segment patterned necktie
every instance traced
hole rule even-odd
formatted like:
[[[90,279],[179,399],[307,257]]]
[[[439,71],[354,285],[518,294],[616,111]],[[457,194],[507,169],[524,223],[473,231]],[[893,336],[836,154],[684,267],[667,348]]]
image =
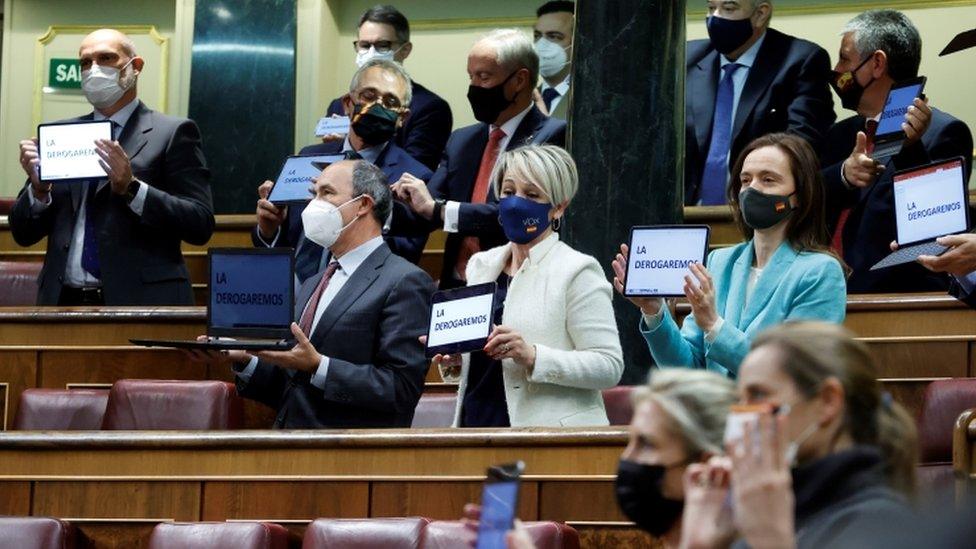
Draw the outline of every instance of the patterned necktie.
[[[724,75],[719,85],[716,100],[709,149],[702,177],[701,200],[702,205],[720,205],[726,203],[726,188],[729,176],[729,169],[728,164],[730,151],[733,120],[732,116],[734,108],[734,85],[733,76],[738,69],[743,66],[737,63],[730,63],[723,67]]]
[[[320,281],[313,292],[301,317],[298,325],[307,337],[311,335],[312,326],[318,306],[322,296],[330,281],[339,266],[338,261],[331,261],[326,268]]]
[[[551,113],[552,107],[551,107],[553,100],[561,95],[555,88],[550,87],[542,91],[542,96],[547,112]]]
[[[495,128],[491,133],[487,144],[484,150],[471,198],[471,203],[478,204],[484,204],[487,200],[491,174],[500,151],[500,143],[507,134],[500,128]],[[465,274],[467,263],[471,256],[480,251],[480,241],[478,237],[468,236],[463,239],[460,247],[455,269],[461,280],[465,280]]]
[[[844,228],[851,212],[851,208],[845,208],[840,212],[835,230],[831,240],[831,246],[842,258],[844,253],[843,238],[843,234]],[[877,121],[868,119],[865,123],[866,145],[866,152],[869,156],[874,151],[874,139],[878,125]]]

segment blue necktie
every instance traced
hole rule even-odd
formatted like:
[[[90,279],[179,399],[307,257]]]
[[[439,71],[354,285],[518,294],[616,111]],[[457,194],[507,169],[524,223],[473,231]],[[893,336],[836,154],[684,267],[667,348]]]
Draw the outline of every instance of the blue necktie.
[[[547,111],[551,112],[551,107],[553,100],[561,95],[555,88],[550,87],[542,91],[542,97]]]
[[[97,279],[101,279],[101,274],[98,247],[95,206],[96,194],[99,182],[94,180],[87,183],[88,186],[85,205],[85,216],[84,233],[81,263],[83,269]]]
[[[702,178],[701,205],[720,205],[726,203],[726,187],[729,176],[728,165],[731,142],[732,116],[734,105],[734,92],[733,75],[742,65],[735,63],[731,63],[723,67],[724,75],[719,85],[716,99],[710,144]]]

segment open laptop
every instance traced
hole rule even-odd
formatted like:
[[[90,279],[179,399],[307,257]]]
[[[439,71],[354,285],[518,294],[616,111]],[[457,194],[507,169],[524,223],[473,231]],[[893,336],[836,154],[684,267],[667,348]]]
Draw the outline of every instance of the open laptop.
[[[294,250],[290,248],[211,248],[208,253],[210,286],[207,314],[207,341],[130,339],[133,344],[150,347],[227,350],[288,350],[295,344],[290,328],[294,318]]]
[[[870,156],[876,161],[882,164],[886,164],[895,155],[901,151],[906,135],[902,128],[908,108],[912,106],[915,99],[923,96],[923,92],[926,81],[925,76],[921,76],[900,82],[892,86],[887,97],[885,106],[881,114],[873,140],[874,148]]]
[[[934,242],[937,238],[946,235],[968,232],[970,225],[967,188],[964,175],[965,163],[962,156],[895,173],[893,183],[894,205],[899,249],[872,266],[871,271],[915,261],[920,255],[939,255],[948,249]]]

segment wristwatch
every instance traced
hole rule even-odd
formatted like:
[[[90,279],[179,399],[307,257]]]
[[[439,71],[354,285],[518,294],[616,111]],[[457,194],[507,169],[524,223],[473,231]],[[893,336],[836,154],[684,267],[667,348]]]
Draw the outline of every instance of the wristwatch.
[[[446,199],[435,199],[434,202],[435,202],[432,214],[433,221],[440,221],[443,208],[446,203]]]
[[[132,202],[135,198],[140,188],[140,181],[134,178],[129,184],[126,190],[125,196],[127,204]]]

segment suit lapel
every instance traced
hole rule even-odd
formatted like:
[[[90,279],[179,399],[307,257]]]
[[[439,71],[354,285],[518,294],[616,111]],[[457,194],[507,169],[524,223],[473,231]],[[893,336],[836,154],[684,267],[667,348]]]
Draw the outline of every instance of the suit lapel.
[[[726,303],[725,320],[731,322],[733,326],[740,327],[748,277],[754,258],[753,242],[750,240],[733,265]]]
[[[378,269],[383,265],[392,252],[384,243],[366,258],[342,287],[324,311],[312,334],[318,342],[327,335],[335,323],[352,304],[369,288],[379,275]]]
[[[525,145],[531,144],[544,126],[548,118],[544,115],[533,105],[522,120],[516,130],[506,147],[506,152]]]
[[[749,71],[747,79],[737,106],[735,118],[731,135],[734,142],[754,109],[760,97],[766,92],[777,72],[782,66],[785,50],[778,47],[773,30],[768,30],[765,38],[756,56],[753,64]]]
[[[140,153],[148,141],[148,133],[153,129],[152,114],[150,110],[140,101],[139,105],[130,117],[120,134],[118,140],[131,161]]]
[[[745,307],[745,311],[738,327],[744,332],[766,305],[799,254],[794,250],[788,241],[784,241],[774,253],[763,270],[757,281],[751,297]]]
[[[691,98],[691,109],[697,144],[703,155],[707,151],[709,136],[713,122],[715,102],[718,84],[719,58],[716,52],[712,51],[696,64],[688,75],[688,91],[685,96]]]
[[[456,181],[464,182],[464,186],[458,185],[457,190],[449,189],[452,200],[463,202],[470,202],[471,200],[481,161],[488,139],[489,125],[480,122],[467,143],[459,148],[461,154],[457,169]]]

